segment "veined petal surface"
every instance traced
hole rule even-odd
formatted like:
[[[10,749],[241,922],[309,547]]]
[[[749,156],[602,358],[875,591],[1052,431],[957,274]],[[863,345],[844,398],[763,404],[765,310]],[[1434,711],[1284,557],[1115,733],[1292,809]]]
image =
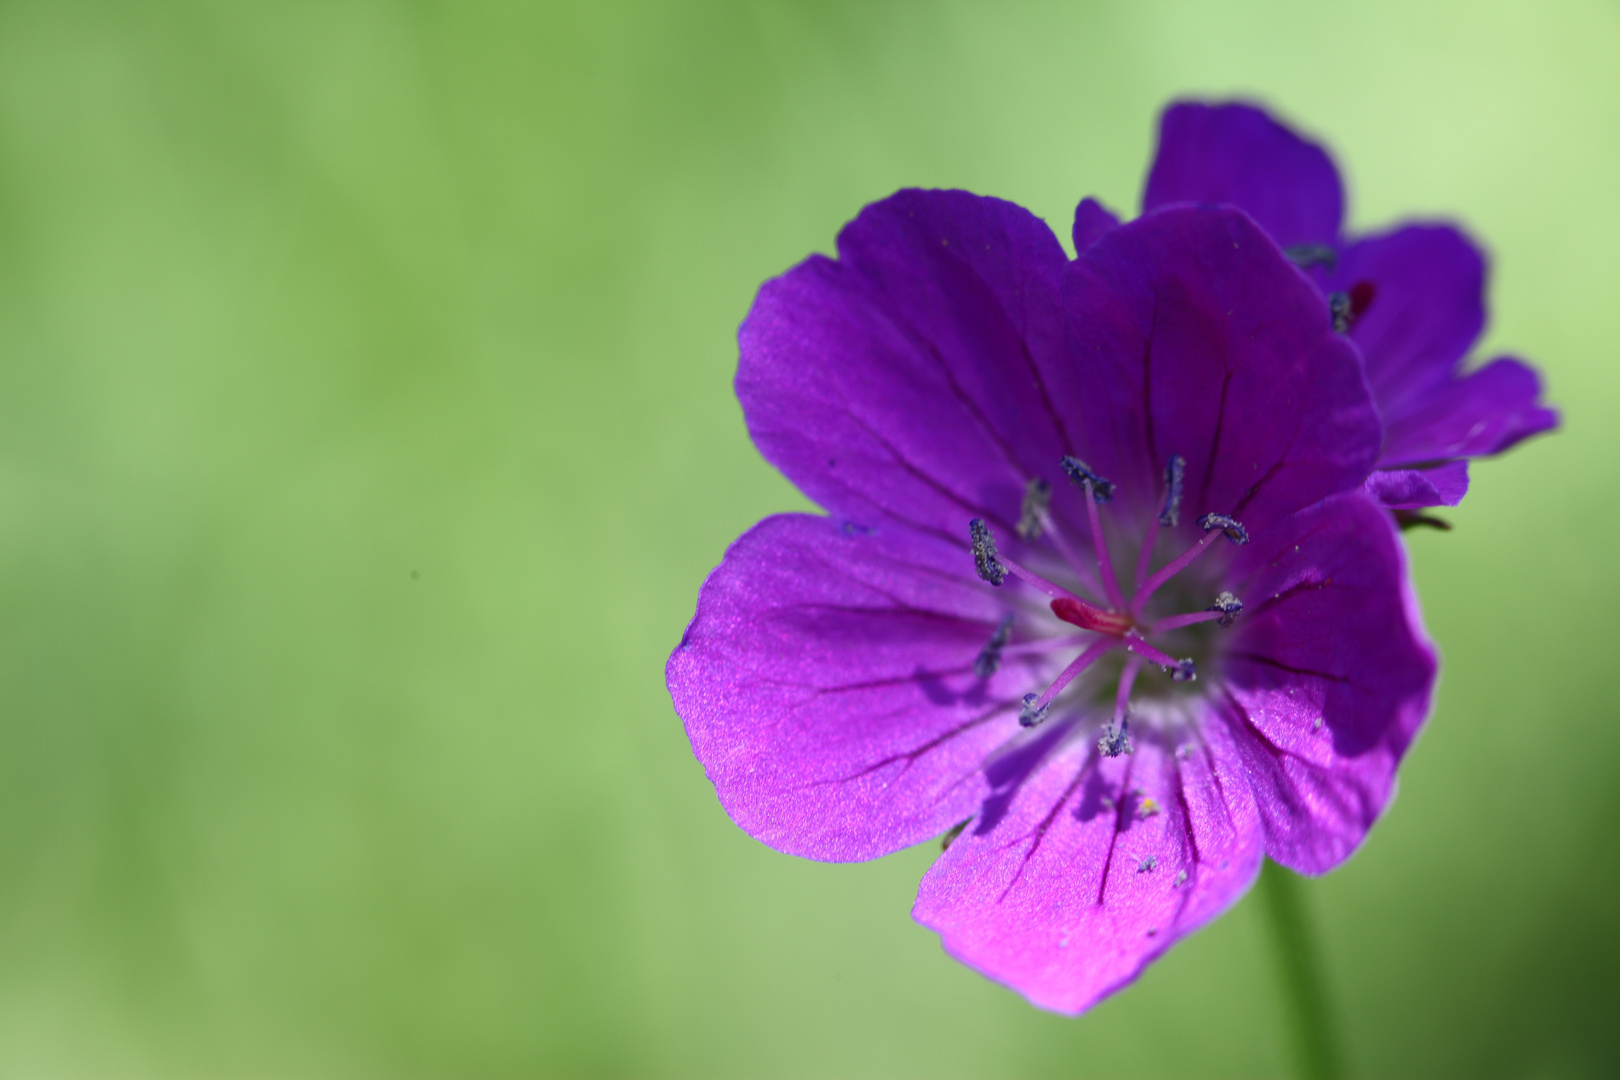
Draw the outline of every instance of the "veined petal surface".
[[[1186,460],[1186,530],[1203,512],[1233,514],[1257,530],[1331,494],[1361,485],[1377,457],[1382,432],[1354,348],[1331,330],[1320,294],[1244,213],[1229,209],[1173,208],[1146,216],[1107,233],[1069,266],[1064,282],[1075,369],[1074,427],[1085,459],[1119,484],[1139,518],[1158,510],[1164,464],[1173,453]]]
[[[1339,863],[1357,847],[1392,795],[1396,768],[1429,709],[1437,658],[1426,636],[1406,574],[1402,549],[1386,513],[1358,491],[1325,501],[1280,524],[1242,552],[1231,568],[1227,583],[1247,604],[1222,662],[1213,702],[1242,757],[1265,825],[1267,853],[1282,864],[1304,873],[1323,873]]]
[[[1057,461],[1072,449],[1071,421],[1050,377],[1066,362],[1059,280],[1067,256],[1046,224],[1014,204],[957,191],[907,191],[868,207],[839,235],[837,260],[815,256],[763,287],[739,334],[741,357],[735,386],[751,434],[760,451],[809,497],[839,517],[869,525],[889,519],[952,538],[961,535],[968,518],[981,517],[1004,534],[1013,530],[1026,481],[1038,475],[1055,484],[1063,478]]]
[[[747,833],[781,851],[827,861],[872,859],[939,834],[978,811],[990,788],[983,774],[984,758],[1017,731],[1017,703],[1033,678],[1031,661],[1009,657],[989,680],[976,676],[973,663],[1008,609],[1009,597],[972,578],[965,542],[953,546],[896,525],[871,531],[809,514],[769,517],[735,542],[700,592],[697,615],[667,664],[667,682],[693,748],[729,814]]]

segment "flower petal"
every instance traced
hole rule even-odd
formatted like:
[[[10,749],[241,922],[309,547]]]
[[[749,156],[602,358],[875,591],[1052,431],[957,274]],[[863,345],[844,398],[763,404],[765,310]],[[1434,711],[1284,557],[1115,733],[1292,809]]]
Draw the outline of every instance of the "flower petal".
[[[1481,332],[1485,319],[1484,297],[1485,263],[1482,253],[1461,231],[1446,225],[1411,225],[1360,240],[1344,249],[1335,272],[1326,279],[1326,288],[1356,297],[1358,289],[1364,290],[1365,311],[1358,314],[1350,333],[1365,357],[1369,386],[1387,426],[1410,411],[1434,387],[1444,385]]]
[[[1183,529],[1207,511],[1238,516],[1252,531],[1333,493],[1361,485],[1376,459],[1382,435],[1354,347],[1332,331],[1324,298],[1251,220],[1234,209],[1175,208],[1137,219],[1108,233],[1069,265],[1064,284],[1077,372],[1071,402],[1085,459],[1118,484],[1138,515],[1157,510],[1165,462],[1175,453],[1187,461]]]
[[[813,257],[763,287],[739,334],[741,357],[735,385],[750,432],[761,453],[812,499],[838,516],[868,524],[894,519],[955,538],[971,517],[983,517],[1005,535],[1017,520],[1025,484],[1034,475],[1055,483],[1063,478],[1057,462],[1071,448],[1068,419],[1045,379],[1045,369],[1058,363],[1065,345],[1058,281],[1067,256],[1045,223],[1014,204],[957,191],[907,191],[867,207],[839,236],[839,260]]]
[[[1119,218],[1094,198],[1086,197],[1077,207],[1072,229],[1072,238],[1076,255],[1090,246],[1103,235],[1119,225]]]
[[[1373,498],[1388,509],[1420,509],[1429,507],[1458,505],[1467,492],[1469,480],[1467,461],[1453,461],[1441,465],[1417,469],[1375,470],[1367,480],[1365,490]]]
[[[1449,380],[1403,414],[1389,418],[1383,462],[1392,465],[1457,457],[1483,456],[1498,453],[1531,436],[1555,428],[1560,420],[1556,410],[1540,405],[1541,385],[1535,370],[1513,358],[1500,358],[1461,378]]]
[[[895,526],[872,532],[816,516],[792,514],[767,518],[735,542],[701,591],[696,616],[666,667],[667,683],[692,745],[727,812],[746,832],[780,851],[826,861],[850,861],[877,857],[938,834],[977,811],[988,790],[982,771],[985,756],[1017,731],[1018,700],[1033,682],[1031,659],[1008,658],[989,680],[976,676],[973,663],[1007,610],[1012,593],[989,589],[971,577],[965,543],[953,546]]]
[[[939,933],[948,953],[1047,1009],[1075,1015],[1132,981],[1151,960],[1229,907],[1253,883],[1264,849],[1257,811],[1231,746],[1176,748],[1149,738],[1131,755],[1104,760],[1089,739],[1073,738],[1015,793],[1009,811],[987,830],[976,822],[936,862],[921,883],[913,918]],[[1215,730],[1215,742],[1228,738],[1223,728]]]
[[[1219,674],[1226,692],[1217,702],[1251,775],[1266,832],[1268,854],[1282,864],[1305,873],[1323,873],[1351,854],[1386,804],[1393,790],[1396,767],[1428,712],[1437,663],[1406,576],[1402,547],[1385,512],[1359,492],[1339,496],[1279,524],[1244,550],[1231,569],[1232,590],[1247,604]]]
[[[1263,109],[1239,103],[1212,105],[1184,101],[1168,107],[1161,118],[1158,151],[1147,178],[1143,199],[1144,213],[1172,203],[1233,204],[1243,209],[1282,246],[1335,243],[1343,214],[1344,195],[1338,172],[1326,151],[1271,118]]]

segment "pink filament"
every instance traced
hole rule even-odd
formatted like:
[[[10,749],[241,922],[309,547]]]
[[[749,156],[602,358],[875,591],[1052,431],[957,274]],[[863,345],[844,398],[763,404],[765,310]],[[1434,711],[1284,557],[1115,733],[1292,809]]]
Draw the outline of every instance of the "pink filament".
[[[1165,632],[1186,626],[1223,618],[1227,614],[1219,610],[1182,614],[1169,617],[1159,621],[1153,627],[1154,632]]]
[[[1062,671],[1048,688],[1031,704],[1030,709],[1037,713],[1044,708],[1078,675],[1103,655],[1114,648],[1119,644],[1119,638],[1105,637],[1096,641],[1084,651]]]
[[[1148,578],[1137,590],[1131,601],[1130,612],[1133,618],[1139,617],[1143,606],[1158,588],[1183,569],[1208,548],[1221,533],[1220,529],[1211,529],[1189,549]]]
[[[1118,583],[1104,535],[1092,483],[1086,479],[1083,487],[1092,537],[1103,587],[1113,607],[1118,610],[1124,608],[1124,598]]]

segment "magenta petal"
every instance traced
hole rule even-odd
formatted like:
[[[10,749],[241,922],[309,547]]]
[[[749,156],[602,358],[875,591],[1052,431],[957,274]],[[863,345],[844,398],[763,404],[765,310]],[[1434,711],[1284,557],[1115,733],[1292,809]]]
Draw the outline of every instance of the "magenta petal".
[[[1261,830],[1246,779],[1232,768],[1240,759],[1217,730],[1213,746],[1187,746],[1179,756],[1170,745],[1147,741],[1130,756],[1102,760],[1089,740],[1073,739],[1016,792],[1008,812],[987,832],[971,826],[933,866],[923,880],[912,916],[939,934],[949,954],[1018,991],[1039,1007],[1075,1015],[1132,981],[1153,958],[1230,906],[1254,880],[1262,855]]]
[[[1365,491],[1388,509],[1420,509],[1437,506],[1454,506],[1460,503],[1469,488],[1468,466],[1466,461],[1455,461],[1420,469],[1377,470],[1366,480]]]
[[[1187,462],[1183,529],[1205,512],[1235,515],[1254,531],[1330,494],[1361,485],[1378,455],[1381,432],[1354,347],[1332,331],[1325,303],[1319,293],[1243,212],[1179,207],[1152,214],[1112,230],[1069,265],[1064,284],[1077,370],[1067,398],[1076,417],[1083,458],[1120,486],[1124,502],[1139,513],[1156,512],[1166,460],[1178,453]]]
[[[1119,225],[1119,218],[1093,198],[1087,197],[1077,206],[1072,229],[1072,238],[1075,251],[1077,255],[1097,241],[1100,237]]]
[[[1282,523],[1244,550],[1231,569],[1231,588],[1246,605],[1221,665],[1225,694],[1216,701],[1253,779],[1272,859],[1301,872],[1321,874],[1353,852],[1391,796],[1398,763],[1427,714],[1437,661],[1407,581],[1402,548],[1385,512],[1358,492],[1337,497]]]
[[[1334,243],[1338,236],[1345,201],[1338,172],[1326,151],[1283,126],[1259,108],[1237,103],[1216,105],[1186,102],[1170,106],[1161,117],[1158,151],[1147,179],[1143,200],[1144,212],[1172,203],[1231,204],[1242,208],[1282,246]]]
[[[1456,457],[1482,456],[1502,452],[1526,438],[1558,426],[1558,412],[1539,404],[1541,388],[1537,372],[1514,358],[1502,358],[1433,390],[1411,409],[1388,419],[1387,443],[1381,464],[1395,465]]]
[[[1410,410],[1430,387],[1446,382],[1484,327],[1485,258],[1463,233],[1447,225],[1411,225],[1349,244],[1325,286],[1355,296],[1358,287],[1366,291],[1365,310],[1357,314],[1351,335],[1364,354],[1369,384],[1386,425]]]
[[[1026,664],[1010,657],[988,681],[975,675],[972,664],[1007,609],[1007,597],[972,578],[965,544],[945,544],[898,527],[870,532],[811,515],[780,515],[761,522],[733,544],[700,593],[697,614],[667,665],[666,680],[693,747],[729,815],[749,834],[781,851],[832,862],[873,858],[939,834],[978,810],[989,789],[982,770],[986,755],[1018,730],[1015,706],[1035,676]]]
[[[1061,481],[1058,461],[1069,448],[1065,407],[1048,388],[1045,370],[1063,362],[1065,344],[1058,281],[1067,256],[1047,225],[1017,205],[957,191],[907,191],[867,207],[839,236],[839,260],[813,257],[763,287],[739,334],[741,357],[735,385],[751,435],[762,453],[808,496],[838,516],[871,525],[888,518],[957,538],[969,518],[982,517],[1003,534],[1011,531],[1029,477]]]

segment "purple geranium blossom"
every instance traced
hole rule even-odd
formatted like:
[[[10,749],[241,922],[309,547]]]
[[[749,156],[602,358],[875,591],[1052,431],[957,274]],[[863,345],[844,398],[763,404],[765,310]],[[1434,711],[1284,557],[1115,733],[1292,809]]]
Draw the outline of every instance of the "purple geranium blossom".
[[[1071,262],[1045,224],[1016,205],[959,192],[906,191],[869,207],[839,235],[838,260],[814,257],[763,287],[741,331],[737,394],[760,452],[832,516],[775,515],[740,537],[702,588],[696,616],[666,667],[674,705],[725,809],[747,833],[784,852],[833,862],[875,858],[954,829],[958,835],[923,880],[913,917],[939,932],[950,953],[1044,1007],[1074,1014],[1127,983],[1153,958],[1235,902],[1268,856],[1302,873],[1323,873],[1352,853],[1391,796],[1397,765],[1427,713],[1435,670],[1391,519],[1363,491],[1383,433],[1354,348],[1328,325],[1317,288],[1245,214],[1234,209],[1170,207],[1106,232]]]
[[[1147,177],[1143,199],[1144,211],[1181,203],[1223,203],[1241,207],[1310,272],[1331,303],[1331,316],[1361,349],[1370,386],[1386,430],[1377,468],[1367,483],[1370,492],[1393,510],[1458,504],[1468,487],[1467,459],[1495,454],[1558,424],[1557,412],[1541,405],[1537,372],[1516,358],[1498,358],[1465,375],[1459,367],[1484,327],[1485,258],[1476,245],[1456,226],[1439,223],[1409,224],[1355,239],[1342,235],[1344,196],[1339,174],[1326,151],[1275,121],[1260,108],[1238,103],[1211,105],[1191,102],[1172,105],[1162,116],[1158,152]],[[1092,202],[1084,224],[1077,220],[1076,244],[1101,234],[1112,218]]]

